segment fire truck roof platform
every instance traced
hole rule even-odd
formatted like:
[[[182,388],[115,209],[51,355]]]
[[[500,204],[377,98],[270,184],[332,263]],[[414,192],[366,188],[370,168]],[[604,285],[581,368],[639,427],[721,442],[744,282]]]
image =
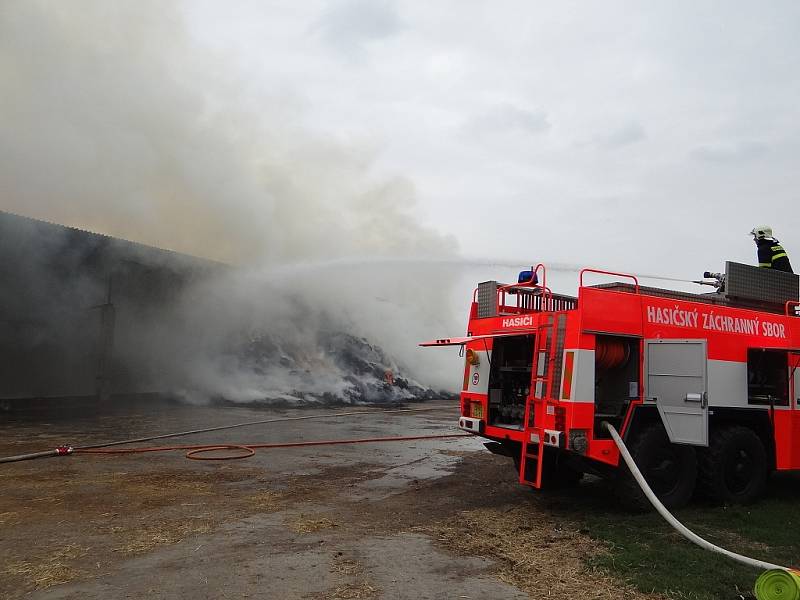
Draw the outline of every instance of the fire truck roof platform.
[[[581,271],[579,287],[637,294],[656,297],[789,315],[796,314],[800,295],[800,279],[798,275],[727,261],[725,275],[716,275],[718,291],[710,293],[695,293],[640,285],[636,276],[587,268]],[[578,297],[552,293],[546,285],[546,273],[543,265],[538,265],[536,270],[541,269],[541,285],[530,281],[514,284],[502,284],[495,281],[480,282],[472,298],[477,305],[476,318],[485,318],[495,316],[554,310],[570,310],[578,308]],[[629,279],[632,283],[616,281],[584,286],[583,279],[586,272]]]

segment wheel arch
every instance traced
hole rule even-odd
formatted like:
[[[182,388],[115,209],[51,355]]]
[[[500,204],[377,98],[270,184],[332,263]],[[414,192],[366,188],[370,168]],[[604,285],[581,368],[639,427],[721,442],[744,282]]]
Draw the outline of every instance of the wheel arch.
[[[657,407],[653,404],[640,404],[633,407],[633,412],[627,426],[620,434],[626,444],[636,438],[639,433],[654,423],[659,423],[663,426]]]

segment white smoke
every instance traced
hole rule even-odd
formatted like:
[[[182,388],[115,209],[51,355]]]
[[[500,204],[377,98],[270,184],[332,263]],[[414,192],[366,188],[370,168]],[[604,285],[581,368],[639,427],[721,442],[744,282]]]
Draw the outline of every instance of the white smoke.
[[[452,314],[448,288],[452,280],[446,268],[408,263],[356,267],[354,258],[406,257],[419,258],[455,256],[455,242],[421,225],[414,215],[415,191],[407,177],[378,177],[371,169],[374,149],[345,145],[314,134],[302,126],[302,105],[288,92],[263,81],[256,85],[239,76],[231,61],[191,42],[180,11],[191,7],[155,0],[131,2],[100,0],[61,3],[31,0],[5,0],[0,9],[0,209],[247,267],[247,274],[225,279],[224,286],[206,292],[206,302],[192,305],[185,322],[204,326],[192,343],[206,347],[208,358],[225,331],[269,331],[306,352],[320,375],[312,385],[338,392],[344,384],[336,371],[316,355],[319,327],[344,328],[383,347],[391,357],[426,385],[452,389],[461,377],[451,358],[436,353],[421,355],[417,341],[463,330],[463,315]],[[254,372],[229,362],[181,364],[179,354],[173,367],[192,370],[191,380],[209,393],[249,400],[272,390],[287,391],[294,382],[279,382],[280,371]],[[309,266],[296,271],[280,266],[300,262]],[[347,259],[349,266],[331,266],[330,260]]]

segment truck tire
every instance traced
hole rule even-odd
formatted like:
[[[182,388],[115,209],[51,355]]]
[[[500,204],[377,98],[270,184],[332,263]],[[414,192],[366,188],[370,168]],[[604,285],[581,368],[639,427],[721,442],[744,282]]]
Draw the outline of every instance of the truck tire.
[[[767,455],[761,438],[750,428],[736,425],[723,428],[712,432],[709,447],[699,453],[699,491],[705,497],[717,502],[731,504],[749,504],[757,500],[764,493],[768,472]]]
[[[667,508],[673,509],[685,506],[691,498],[695,487],[698,469],[695,450],[692,446],[671,444],[661,423],[644,428],[630,445],[629,450],[637,466],[656,495]],[[619,473],[615,482],[615,495],[623,506],[629,510],[644,511],[650,508],[649,502],[621,457]]]

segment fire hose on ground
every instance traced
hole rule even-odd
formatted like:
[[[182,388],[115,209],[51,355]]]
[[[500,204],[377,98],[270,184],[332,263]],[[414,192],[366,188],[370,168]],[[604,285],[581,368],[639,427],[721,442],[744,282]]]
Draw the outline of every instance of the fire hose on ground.
[[[305,420],[337,418],[358,415],[421,412],[438,410],[437,406],[428,408],[369,410],[275,418],[243,422],[227,425],[164,434],[75,447],[66,445],[50,450],[4,457],[0,457],[0,464],[42,458],[69,455],[75,453],[97,453],[92,451],[117,446],[163,439],[173,438],[262,424],[278,423]],[[144,448],[129,449],[121,453],[147,452],[188,449],[194,452],[189,458],[200,459],[197,454],[215,449],[232,448],[229,444],[210,444],[201,446]],[[289,445],[246,445],[253,448],[290,447],[301,445],[324,445],[354,443],[364,443],[360,440],[335,440],[333,441],[293,443]],[[372,441],[399,441],[403,438],[372,438]],[[247,458],[253,454],[229,456],[229,459]],[[457,434],[450,437],[455,437],[468,434]],[[208,460],[220,460],[216,458],[204,458]],[[243,445],[232,445],[241,449]],[[108,455],[112,452],[101,452]]]
[[[666,508],[651,489],[615,428],[610,423],[604,422],[604,425],[611,435],[633,477],[651,504],[670,526],[688,540],[704,549],[727,557],[747,566],[765,570],[758,578],[755,585],[755,593],[758,600],[800,600],[800,571],[745,556],[720,547],[708,541],[691,531],[673,516]]]
[[[197,460],[226,460],[247,458],[255,454],[255,450],[337,445],[347,445],[369,443],[392,442],[471,437],[471,434],[433,434],[429,435],[363,438],[336,440],[325,440],[298,442],[246,444],[222,444],[166,446],[113,449],[87,449],[77,448],[73,450],[75,454],[99,454],[110,455],[146,453],[185,450],[187,458]],[[222,456],[203,457],[199,454],[222,450],[228,450],[241,451],[241,453]]]

